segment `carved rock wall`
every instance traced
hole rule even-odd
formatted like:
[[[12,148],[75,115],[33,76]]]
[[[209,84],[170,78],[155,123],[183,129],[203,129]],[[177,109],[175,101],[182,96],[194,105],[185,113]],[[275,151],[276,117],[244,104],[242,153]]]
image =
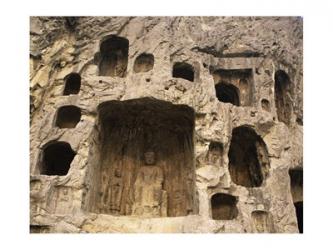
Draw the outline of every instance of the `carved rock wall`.
[[[295,204],[302,201],[302,175],[298,173],[303,170],[303,118],[302,19],[297,17],[32,17],[30,29],[30,123],[30,174],[31,232],[145,232],[250,233],[262,232],[299,233]],[[153,145],[157,154],[157,165],[163,166],[163,186],[167,199],[167,212],[160,216],[136,216],[126,210],[126,200],[133,191],[136,172],[142,162],[140,157],[147,147]],[[48,167],[57,169],[52,156],[48,162],[47,153],[51,146],[66,143],[71,147],[65,152],[74,152],[73,161],[57,163],[64,167],[62,174],[48,174]],[[239,143],[233,144],[234,156],[230,159],[232,138],[238,128],[245,128],[254,135],[249,144]],[[239,171],[237,177],[257,180],[255,185],[242,185],[230,175],[236,171],[230,161],[240,163],[239,169],[246,169],[245,177]],[[60,113],[64,106],[75,107],[81,112]],[[115,177],[121,179],[123,190],[120,195],[113,187],[118,185]],[[101,108],[111,102],[118,104],[108,109]],[[239,133],[241,143],[247,136]],[[134,106],[127,109],[123,107],[132,102]],[[185,112],[178,112],[176,107],[183,107]],[[116,172],[119,164],[127,166]],[[150,134],[151,139],[144,139],[146,133]],[[106,116],[110,120],[102,122]]]

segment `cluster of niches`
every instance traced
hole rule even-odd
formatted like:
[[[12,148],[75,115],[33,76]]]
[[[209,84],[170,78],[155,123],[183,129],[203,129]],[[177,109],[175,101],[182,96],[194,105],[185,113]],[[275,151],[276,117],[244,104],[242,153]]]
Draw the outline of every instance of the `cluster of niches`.
[[[229,161],[228,170],[233,183],[248,188],[260,188],[269,174],[270,164],[267,149],[264,142],[254,129],[248,126],[241,126],[233,129],[228,155]],[[227,103],[237,106],[252,106],[254,87],[253,69],[209,69],[215,84],[216,97],[220,102]],[[126,77],[128,64],[129,42],[125,37],[111,36],[101,41],[100,52],[96,54],[94,60],[98,67],[100,76],[117,77]],[[41,175],[67,175],[76,153],[68,142],[62,141],[51,141],[43,146],[39,158],[39,169]],[[159,155],[165,152],[166,156],[177,140],[185,145],[177,152],[171,152],[175,155],[180,152],[185,156],[181,159],[185,165],[194,154],[193,136],[194,122],[189,119],[184,120],[187,127],[181,128],[179,113],[185,112],[187,117],[191,117],[191,111],[182,111],[180,107],[179,110],[169,111],[173,126],[169,131],[165,128],[165,134],[170,132],[170,136],[163,139],[170,142],[168,148],[160,149]],[[191,214],[197,211],[193,202],[194,180],[191,184],[185,183],[181,190],[185,190],[180,196],[186,200],[184,208],[179,208],[177,197],[171,197],[174,186],[183,180],[172,180],[173,176],[171,172],[164,180],[167,200],[166,211],[157,213],[157,215],[177,216]],[[280,70],[275,73],[274,97],[278,120],[288,124],[290,120],[292,103],[290,98],[292,91],[291,80],[286,72]],[[234,220],[238,215],[237,202],[238,198],[230,194],[220,192],[211,194],[210,199],[210,205],[211,217],[216,220]],[[63,129],[75,129],[81,118],[81,109],[73,105],[66,105],[58,108],[55,114],[54,126]],[[184,62],[174,62],[171,70],[173,78],[182,78],[194,83],[199,73],[191,64]],[[142,53],[136,57],[133,66],[134,73],[148,72],[154,68],[154,54]],[[71,73],[64,78],[64,86],[63,95],[79,95],[81,86],[81,76],[77,73]],[[223,144],[211,141],[207,155],[208,162],[222,166]],[[122,210],[117,207],[122,206],[122,198],[118,201],[110,201],[107,209],[103,209],[104,204],[99,204],[98,209],[92,205],[88,210],[96,212],[102,212],[113,214],[129,215],[126,209]],[[263,110],[271,112],[271,104],[266,98],[260,101]],[[194,163],[186,169],[179,171],[179,176],[184,175],[191,176],[190,170],[194,170]],[[116,122],[120,120],[117,114],[111,112],[111,116],[104,119]],[[268,216],[264,211],[254,211],[254,217]],[[182,136],[172,137],[172,129],[182,131]],[[163,133],[157,133],[149,136],[160,140]],[[128,127],[129,119],[116,126]],[[118,141],[117,132],[113,135],[108,134],[109,138]],[[135,183],[130,186],[122,185],[129,190],[135,188]],[[128,110],[136,110],[129,103]],[[165,117],[160,116],[161,121],[165,122]],[[113,199],[117,199],[119,195],[115,193]],[[144,127],[143,131],[154,129]],[[123,145],[123,151],[130,145]],[[147,137],[144,131],[141,138]],[[163,104],[158,104],[163,111]],[[126,115],[130,111],[123,110]],[[118,110],[125,108],[120,105]],[[103,192],[101,185],[99,193]],[[165,110],[171,110],[167,106]],[[102,125],[103,130],[107,127]],[[113,104],[113,108],[118,105]]]

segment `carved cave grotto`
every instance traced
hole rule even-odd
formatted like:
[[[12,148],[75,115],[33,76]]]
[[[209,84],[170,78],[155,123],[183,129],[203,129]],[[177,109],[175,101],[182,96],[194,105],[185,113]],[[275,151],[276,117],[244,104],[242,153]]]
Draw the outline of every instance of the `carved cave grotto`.
[[[215,193],[211,198],[211,204],[212,218],[215,220],[231,220],[236,218],[238,214],[238,210],[236,206],[237,201],[236,197],[228,194],[220,193]]]
[[[288,125],[290,122],[292,111],[292,95],[291,91],[292,85],[289,77],[287,73],[282,70],[278,70],[275,74],[275,78],[274,76],[275,82],[274,88],[275,94],[275,104],[277,112],[278,120]]]
[[[67,106],[63,106],[58,109],[56,116],[56,120],[55,125],[60,128],[75,128],[78,122],[80,121],[81,117],[81,109],[75,106],[71,105]]]
[[[236,184],[247,187],[257,187],[261,186],[264,180],[268,173],[270,165],[266,146],[264,142],[258,134],[251,128],[244,126],[239,126],[241,127],[234,128],[232,132],[232,137],[228,155],[229,159],[229,170],[231,177],[232,181]]]
[[[215,83],[216,95],[220,102],[230,103],[236,106],[251,106],[253,102],[253,78],[252,69],[218,69],[211,72]]]
[[[172,76],[175,78],[182,78],[193,82],[194,80],[194,70],[193,66],[187,63],[176,62],[173,67]]]
[[[135,73],[143,72],[147,72],[153,69],[154,63],[154,56],[151,54],[143,53],[137,57],[134,63],[134,68],[133,68]]]
[[[98,108],[99,116],[94,142],[91,148],[91,155],[96,155],[90,162],[92,171],[88,174],[91,188],[87,196],[86,209],[93,212],[117,215],[129,215],[147,217],[167,217],[184,216],[197,213],[197,205],[195,201],[194,176],[194,149],[193,142],[194,110],[185,105],[174,105],[170,103],[150,98],[144,98],[125,101],[111,101],[100,104]]]
[[[219,101],[222,102],[226,103],[230,103],[236,106],[239,106],[239,93],[238,89],[234,86],[230,84],[229,84],[220,83],[215,85],[216,95]]]
[[[44,146],[42,150],[40,155],[39,168],[41,175],[67,175],[70,168],[70,165],[76,154],[72,149],[70,145],[66,142],[62,142],[51,142]]]
[[[63,95],[69,95],[73,94],[74,95],[79,93],[81,85],[81,77],[79,74],[75,73],[71,73],[65,77],[65,86],[64,90]]]
[[[112,35],[101,43],[100,48],[99,76],[125,77],[127,72],[129,41],[125,38]]]

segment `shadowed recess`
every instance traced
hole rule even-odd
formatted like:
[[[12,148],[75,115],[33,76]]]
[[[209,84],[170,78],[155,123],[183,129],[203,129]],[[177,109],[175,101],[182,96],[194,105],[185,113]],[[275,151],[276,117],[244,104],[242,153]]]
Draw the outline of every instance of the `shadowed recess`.
[[[143,72],[147,72],[153,69],[154,63],[154,56],[151,54],[143,53],[137,57],[134,64],[134,72],[136,73]]]
[[[230,103],[236,106],[239,106],[239,98],[238,89],[234,86],[230,84],[229,84],[220,83],[215,85],[216,95],[219,101],[222,102],[226,103]]]
[[[125,38],[120,37],[113,35],[103,41],[100,46],[100,52],[99,75],[101,76],[124,77],[126,76],[128,60],[129,41]]]
[[[266,99],[262,99],[261,101],[261,105],[262,109],[268,112],[272,111],[271,110],[270,106],[270,102]]]
[[[216,95],[220,102],[231,103],[236,106],[251,106],[253,103],[253,76],[252,69],[210,69],[215,83]]]
[[[303,169],[301,168],[296,168],[294,169],[290,169],[289,171],[291,190],[291,192],[295,208],[296,215],[297,219],[298,227],[300,233],[303,233]]]
[[[193,66],[187,63],[177,62],[176,62],[173,67],[172,76],[175,78],[182,78],[193,82],[194,80],[194,70]]]
[[[292,112],[292,95],[291,93],[292,89],[292,85],[289,77],[287,73],[282,70],[278,70],[275,74],[275,78],[274,76],[275,82],[274,88],[275,94],[275,104],[277,112],[278,120],[288,125],[290,122],[290,120]]]
[[[46,145],[43,149],[41,153],[40,170],[40,174],[45,175],[67,175],[68,171],[69,171],[70,165],[76,153],[72,149],[70,145],[66,142],[53,142]]]
[[[146,217],[162,217],[185,216],[196,212],[194,184],[194,150],[193,141],[194,113],[193,109],[185,105],[174,105],[170,103],[150,98],[144,98],[125,101],[109,101],[98,106],[98,128],[95,132],[96,141],[91,150],[97,155],[95,160],[92,160],[91,172],[89,176],[92,186],[86,206],[88,211],[117,215],[130,215]]]
[[[81,117],[81,109],[75,106],[70,105],[68,106],[64,106],[59,108],[57,112],[56,125],[57,127],[62,128],[75,128],[78,122],[80,121]]]
[[[303,233],[303,202],[298,202],[294,203],[296,213],[297,221],[298,225],[299,233]]]
[[[231,177],[232,181],[236,184],[241,185],[247,187],[257,187],[261,186],[264,180],[268,173],[270,165],[266,146],[264,142],[258,134],[251,128],[244,126],[239,126],[241,127],[234,128],[232,132],[232,137],[228,155],[229,159],[229,170]]]
[[[213,165],[218,166],[222,166],[223,162],[223,145],[222,143],[213,141],[209,145],[209,149],[206,158],[207,163]]]
[[[75,73],[71,73],[65,77],[65,86],[64,90],[63,95],[68,95],[72,94],[74,95],[79,93],[81,85],[81,77],[79,74]]]
[[[238,210],[236,206],[237,201],[236,197],[233,196],[228,194],[220,193],[216,193],[211,197],[211,201],[212,217],[215,220],[231,220],[236,218],[238,214]]]

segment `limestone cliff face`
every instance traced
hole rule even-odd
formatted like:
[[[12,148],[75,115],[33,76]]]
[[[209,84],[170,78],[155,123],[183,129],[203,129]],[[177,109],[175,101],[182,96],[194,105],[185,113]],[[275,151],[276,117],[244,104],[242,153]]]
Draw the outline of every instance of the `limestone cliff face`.
[[[302,223],[303,117],[302,19],[298,17],[30,17],[30,107],[31,111],[30,152],[31,232],[235,232],[244,233],[259,232],[284,233],[299,232]],[[156,158],[153,164],[143,157],[149,151],[154,152]]]

